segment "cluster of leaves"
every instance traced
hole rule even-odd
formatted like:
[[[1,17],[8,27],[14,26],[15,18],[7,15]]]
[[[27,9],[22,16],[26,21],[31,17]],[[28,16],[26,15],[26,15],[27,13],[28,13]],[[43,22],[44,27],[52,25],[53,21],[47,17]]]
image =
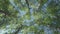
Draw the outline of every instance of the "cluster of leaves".
[[[7,30],[10,29],[9,31],[7,32],[8,34],[18,34],[19,33],[19,34],[29,34],[30,33],[30,34],[45,34],[45,31],[44,31],[45,26],[48,27],[51,29],[52,28],[52,29],[59,29],[60,28],[60,25],[59,25],[60,23],[59,23],[60,22],[60,8],[59,7],[60,7],[60,0],[0,0],[0,26],[1,28],[0,29],[7,29]],[[54,31],[54,34],[59,34],[59,32],[56,31]],[[42,24],[42,27],[41,27]],[[7,28],[9,28],[7,29]],[[8,26],[9,25],[9,26]],[[13,32],[12,32],[13,31]],[[6,33],[5,33],[6,34]]]

